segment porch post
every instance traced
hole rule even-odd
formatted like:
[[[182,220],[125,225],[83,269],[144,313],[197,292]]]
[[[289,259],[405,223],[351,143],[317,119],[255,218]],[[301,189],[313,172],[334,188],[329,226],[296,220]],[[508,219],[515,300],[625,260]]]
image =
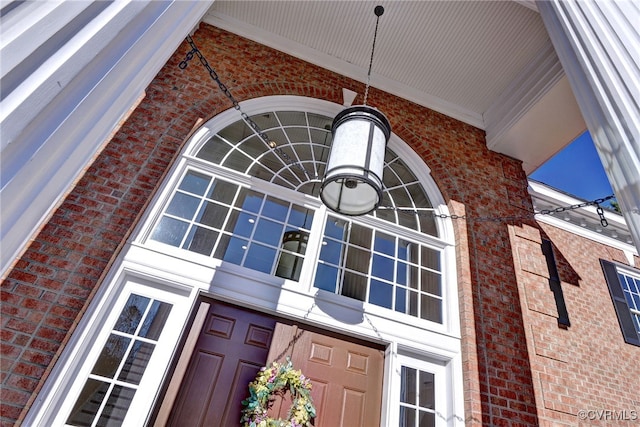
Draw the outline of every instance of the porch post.
[[[536,4],[569,81],[613,190],[628,225],[636,247],[640,252],[640,29],[640,6],[632,0],[583,1],[573,0],[537,0]]]

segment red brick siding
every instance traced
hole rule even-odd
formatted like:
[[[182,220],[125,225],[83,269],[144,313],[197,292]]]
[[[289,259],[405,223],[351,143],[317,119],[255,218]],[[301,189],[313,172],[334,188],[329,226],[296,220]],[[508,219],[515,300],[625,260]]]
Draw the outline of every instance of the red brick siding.
[[[2,285],[3,362],[2,366],[3,426],[13,423],[37,393],[109,265],[197,119],[209,118],[232,106],[195,58],[185,71],[177,67],[189,48],[184,43],[146,90],[146,96],[108,144],[42,230]],[[459,267],[465,375],[465,409],[469,424],[527,426],[537,423],[532,381],[507,224],[500,222],[459,222],[455,222]],[[451,208],[471,216],[517,216],[530,207],[526,179],[519,162],[487,150],[483,131],[372,87],[367,103],[384,111],[394,131],[424,159]],[[300,95],[341,103],[342,87],[363,93],[363,84],[204,24],[193,38],[238,101],[270,95]]]
[[[529,227],[511,229],[519,286],[530,354],[539,421],[542,426],[573,425],[634,425],[638,421],[580,419],[578,411],[608,410],[631,416],[633,411],[640,416],[640,400],[636,391],[640,374],[640,347],[625,344],[600,264],[599,259],[628,263],[622,251],[576,235],[548,224],[539,223],[540,229]],[[557,326],[557,310],[548,282],[549,275],[540,247],[541,237],[549,239],[552,243],[571,325],[566,331]],[[636,257],[636,266],[640,260]]]

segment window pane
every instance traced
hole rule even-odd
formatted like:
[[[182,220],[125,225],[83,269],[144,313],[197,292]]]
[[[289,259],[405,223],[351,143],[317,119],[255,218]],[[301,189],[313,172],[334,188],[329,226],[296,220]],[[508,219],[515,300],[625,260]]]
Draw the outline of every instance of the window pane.
[[[246,267],[259,271],[270,274],[276,258],[276,250],[259,244],[252,244],[249,249],[245,263]]]
[[[434,384],[434,374],[427,372],[423,371],[419,371],[419,406],[423,408],[434,409],[435,407]]]
[[[261,205],[262,205],[263,195],[255,191],[249,190],[243,187],[240,191],[239,199],[236,205],[241,207],[244,210],[255,213],[259,212]]]
[[[323,243],[320,255],[320,260],[321,260],[337,265],[339,265],[342,257],[343,245],[340,243],[333,240],[326,239]]]
[[[201,227],[194,226],[190,231],[184,244],[183,248],[193,252],[205,255],[210,255],[218,237],[219,233],[213,230]]]
[[[267,217],[281,221],[285,222],[289,209],[289,203],[273,197],[267,197],[267,198],[262,214]]]
[[[288,222],[291,226],[299,227],[301,228],[310,229],[313,218],[313,212],[309,209],[304,208],[300,206],[294,205],[292,211],[291,209],[290,216]]]
[[[255,226],[256,220],[256,216],[234,210],[232,212],[226,227],[224,228],[235,235],[245,237],[250,237],[252,233]]]
[[[395,237],[381,232],[376,232],[374,244],[374,251],[382,253],[391,256],[395,256]]]
[[[349,237],[349,243],[365,248],[370,249],[372,242],[372,229],[368,227],[362,226],[358,224],[352,223],[350,232]]]
[[[421,295],[421,318],[440,323],[442,322],[441,304],[441,300],[431,297],[427,295]]]
[[[129,334],[134,334],[150,301],[150,298],[132,294],[125,305],[113,329],[122,332]]]
[[[238,185],[222,180],[216,180],[208,196],[210,199],[229,205],[233,202],[233,200],[238,188]]]
[[[154,301],[145,319],[138,335],[147,338],[154,340],[158,339],[160,334],[171,311],[172,305],[170,304],[158,301]]]
[[[394,260],[390,258],[374,254],[372,261],[372,276],[390,281],[393,281],[394,267]]]
[[[345,272],[343,281],[342,286],[342,290],[341,294],[345,296],[350,297],[362,301],[364,301],[366,297],[367,285],[367,277],[363,275],[356,274],[351,272]]]
[[[424,269],[421,269],[421,291],[440,296],[441,294],[441,275]]]
[[[342,241],[345,239],[347,222],[332,217],[328,217],[325,228],[325,235],[336,239]]]
[[[400,401],[404,403],[412,404],[416,404],[416,387],[417,373],[416,369],[404,366],[401,366],[401,392]]]
[[[440,271],[440,252],[434,249],[422,246],[422,266],[428,268],[435,270]]]
[[[228,236],[223,236],[219,245],[216,251],[215,257],[234,264],[241,265],[248,243],[246,240]]]
[[[280,257],[276,271],[276,276],[297,281],[299,278],[303,263],[303,258],[299,256],[294,255],[287,253],[281,253]]]
[[[369,270],[369,264],[371,257],[371,252],[354,246],[350,246],[347,250],[347,254],[346,267],[353,270],[357,271],[361,273],[368,274]]]
[[[158,224],[151,235],[151,239],[177,247],[179,246],[187,230],[189,224],[187,223],[173,218],[163,217]]]
[[[131,339],[129,338],[113,334],[111,334],[97,360],[93,368],[92,373],[93,374],[109,378],[113,378],[123,358],[127,351]]]
[[[194,171],[189,171],[185,176],[179,186],[179,189],[195,194],[200,195],[204,195],[207,188],[212,178],[208,176]]]
[[[400,409],[400,414],[399,427],[415,427],[415,414],[416,410],[414,409],[401,406]]]
[[[403,313],[407,313],[407,300],[406,302],[407,295],[407,291],[406,289],[401,287],[397,287],[396,290],[396,296],[395,311],[397,311]]]
[[[314,286],[320,289],[335,293],[337,290],[336,286],[338,277],[338,269],[335,267],[329,266],[325,264],[318,264],[317,269]]]
[[[142,377],[156,345],[136,340],[133,345],[121,372],[118,377],[118,380],[138,385]]]
[[[83,388],[75,404],[66,423],[75,426],[91,426],[94,416],[97,412],[109,388],[109,384],[107,383],[92,379],[88,379]]]
[[[191,220],[193,217],[197,209],[200,202],[200,199],[194,196],[189,195],[182,193],[176,193],[173,197],[167,209],[167,213],[184,219]]]
[[[260,242],[268,244],[274,246],[279,246],[282,244],[282,240],[284,225],[276,222],[264,219],[260,219],[257,224],[254,236],[254,239]]]
[[[121,426],[135,393],[135,389],[132,389],[120,386],[115,386],[113,389],[105,406],[102,414],[96,425],[98,427],[114,427]]]
[[[435,414],[430,412],[420,411],[419,414],[419,427],[435,427]]]
[[[369,302],[373,304],[387,308],[392,308],[393,286],[387,283],[379,282],[381,281],[371,280]]]
[[[196,219],[198,223],[219,229],[221,228],[226,217],[228,213],[229,207],[212,202],[205,202],[200,210]]]

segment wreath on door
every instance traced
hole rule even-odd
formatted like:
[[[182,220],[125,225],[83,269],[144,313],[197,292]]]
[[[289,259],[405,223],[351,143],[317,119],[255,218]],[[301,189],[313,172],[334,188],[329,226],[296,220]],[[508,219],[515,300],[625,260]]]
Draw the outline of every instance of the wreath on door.
[[[268,367],[261,368],[254,381],[249,384],[249,397],[241,402],[245,407],[242,412],[241,424],[245,427],[306,427],[311,426],[316,413],[310,393],[311,389],[311,381],[302,374],[300,370],[294,370],[291,360],[287,357],[287,362],[283,364],[274,362]],[[269,418],[267,412],[277,395],[284,396],[288,390],[291,394],[292,404],[285,420]]]

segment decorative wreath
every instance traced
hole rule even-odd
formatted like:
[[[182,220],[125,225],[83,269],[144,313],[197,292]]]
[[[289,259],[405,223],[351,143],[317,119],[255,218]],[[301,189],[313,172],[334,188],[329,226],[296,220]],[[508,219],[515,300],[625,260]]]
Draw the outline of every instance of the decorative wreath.
[[[283,364],[273,362],[271,366],[261,368],[255,380],[249,384],[249,397],[241,402],[246,407],[242,412],[241,424],[245,427],[307,427],[312,425],[312,421],[316,414],[310,393],[312,385],[310,380],[303,375],[300,370],[294,370],[291,360],[287,357],[287,363]],[[285,396],[287,390],[291,393],[292,405],[287,416],[287,420],[267,418],[267,412],[273,403],[275,395]]]

